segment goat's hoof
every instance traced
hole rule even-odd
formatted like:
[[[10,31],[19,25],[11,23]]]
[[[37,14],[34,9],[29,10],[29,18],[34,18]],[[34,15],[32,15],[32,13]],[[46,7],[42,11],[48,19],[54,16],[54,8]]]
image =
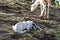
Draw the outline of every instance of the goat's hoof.
[[[44,18],[41,14],[39,17],[40,19],[44,19]]]
[[[40,15],[39,15],[40,18],[44,16]]]
[[[51,19],[49,17],[47,18],[46,16],[46,20],[47,20]]]

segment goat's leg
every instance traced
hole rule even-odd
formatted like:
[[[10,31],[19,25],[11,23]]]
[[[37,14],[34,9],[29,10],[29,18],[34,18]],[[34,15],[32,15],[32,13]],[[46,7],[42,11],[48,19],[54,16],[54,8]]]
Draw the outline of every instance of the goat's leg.
[[[43,5],[43,11],[42,9],[40,17],[43,16],[43,13],[45,9],[46,5]]]
[[[46,16],[47,12],[46,11],[46,7],[45,10],[44,16]]]
[[[41,5],[40,4],[40,9],[42,12],[43,9]]]
[[[49,18],[49,7],[50,3],[48,2],[47,14],[47,18]]]
[[[49,5],[48,7],[47,14],[47,18],[49,18]]]
[[[40,4],[40,9],[42,12],[43,8]],[[44,13],[45,11],[44,16],[46,16],[46,7],[44,11]]]

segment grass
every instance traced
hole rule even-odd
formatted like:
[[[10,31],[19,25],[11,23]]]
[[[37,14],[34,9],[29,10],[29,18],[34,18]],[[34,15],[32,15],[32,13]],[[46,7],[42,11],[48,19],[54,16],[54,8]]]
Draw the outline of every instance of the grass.
[[[8,5],[10,7],[10,9],[8,8],[7,9],[4,9],[4,8],[0,9],[0,30],[3,30],[10,33],[13,33],[12,28],[13,25],[15,25],[18,22],[20,21],[26,20],[23,18],[28,17],[32,20],[39,26],[43,29],[43,31],[36,30],[28,32],[26,35],[21,35],[18,37],[18,39],[23,39],[23,40],[40,40],[41,39],[41,40],[60,40],[60,21],[57,21],[54,19],[53,20],[43,20],[43,19],[41,19],[34,16],[34,15],[39,16],[30,12],[28,8],[30,7],[28,6],[28,8],[25,5],[18,5],[16,4],[16,5],[11,5],[12,6]],[[10,38],[10,39],[14,39],[14,38]],[[2,40],[2,37],[0,36]],[[56,12],[54,11],[54,13]],[[15,37],[17,37],[16,35]],[[17,38],[15,38],[16,40]],[[6,40],[8,40],[7,38]],[[4,38],[5,36],[3,37]],[[19,7],[19,6],[21,6]],[[18,10],[18,9],[20,9]],[[56,17],[56,18],[58,18]],[[1,33],[0,34],[1,35]],[[16,5],[17,5],[17,6]],[[8,10],[7,10],[8,9]],[[58,10],[57,10],[58,11]],[[57,14],[58,15],[58,14]],[[59,14],[60,15],[60,14]],[[53,16],[52,16],[53,17]],[[55,16],[54,16],[55,17]],[[3,33],[4,34],[4,33]],[[12,36],[13,37],[13,36]]]
[[[31,37],[35,37],[34,36],[39,39],[41,37],[37,37],[43,35],[44,38],[44,35],[46,35],[47,37],[48,39],[48,36],[49,35],[50,36],[53,37],[50,35],[55,35],[56,39],[59,40],[60,38],[60,23],[56,21],[52,20],[42,20],[34,18],[30,18],[33,20],[37,23],[37,26],[38,24],[41,28],[45,29],[43,32],[39,32],[38,30],[32,31],[30,32],[28,36]],[[13,13],[3,13],[3,11],[1,15],[0,13],[0,20],[4,20],[0,22],[0,29],[2,29],[9,32],[12,32],[12,28],[11,28],[15,23],[13,22],[18,21],[16,23],[20,21],[24,20],[24,17],[16,16],[16,12],[15,14]],[[45,27],[46,28],[48,29],[46,31]],[[48,34],[47,36],[46,33],[47,34]],[[29,35],[30,35],[31,36],[29,36]],[[49,38],[50,38],[51,37],[49,37]]]

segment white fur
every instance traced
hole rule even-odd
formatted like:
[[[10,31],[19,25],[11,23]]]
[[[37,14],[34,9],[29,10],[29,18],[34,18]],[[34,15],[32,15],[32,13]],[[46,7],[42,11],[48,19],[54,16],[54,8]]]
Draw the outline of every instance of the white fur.
[[[26,22],[21,22],[17,23],[14,27],[13,25],[12,28],[15,32],[22,33],[26,32],[26,30],[22,31],[25,27],[23,26],[25,26],[24,23]]]
[[[44,13],[45,17],[47,13],[47,19],[49,16],[49,6],[50,4],[48,0],[48,12],[46,12],[46,3],[45,5],[44,0],[37,0],[34,2],[35,3],[31,5],[31,11],[32,13],[35,9],[36,11],[37,6],[40,5],[41,11],[41,15],[39,16],[43,16],[44,11],[45,11],[45,15]]]
[[[33,26],[33,21],[25,21],[17,23],[15,26],[12,26],[12,29],[16,32],[20,33],[24,33],[30,30]],[[28,30],[23,30],[26,28]]]

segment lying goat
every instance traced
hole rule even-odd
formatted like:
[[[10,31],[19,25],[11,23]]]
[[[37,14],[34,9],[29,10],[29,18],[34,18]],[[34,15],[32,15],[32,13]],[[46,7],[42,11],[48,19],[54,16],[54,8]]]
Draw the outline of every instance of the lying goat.
[[[24,21],[22,22],[17,23],[14,27],[13,25],[12,28],[15,32],[22,33],[24,33],[29,31],[33,29],[39,28],[41,31],[42,29],[36,25],[33,21]]]

